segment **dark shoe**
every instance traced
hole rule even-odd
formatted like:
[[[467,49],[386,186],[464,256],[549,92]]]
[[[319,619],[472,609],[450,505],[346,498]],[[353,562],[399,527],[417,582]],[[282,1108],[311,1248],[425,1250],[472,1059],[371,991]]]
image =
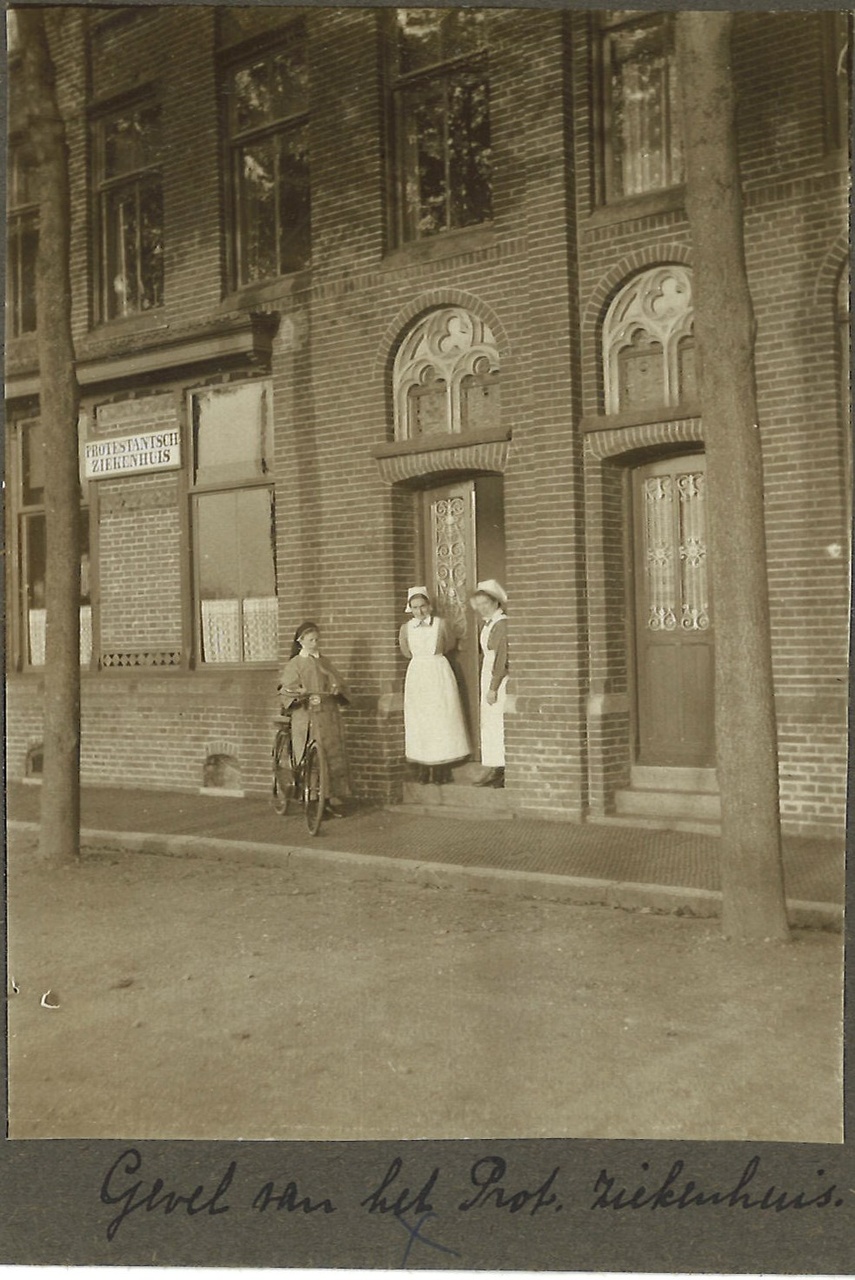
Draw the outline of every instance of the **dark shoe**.
[[[452,781],[452,772],[448,765],[439,766],[434,769],[434,782],[439,785],[449,785]]]
[[[495,768],[490,770],[483,776],[472,784],[477,787],[483,787],[500,785],[504,785],[503,771]]]
[[[429,768],[425,766],[420,766],[417,775],[417,780],[420,785],[427,785],[431,780],[431,773]]]
[[[331,818],[343,818],[344,816],[343,812],[328,801],[325,806],[324,811],[324,817]]]

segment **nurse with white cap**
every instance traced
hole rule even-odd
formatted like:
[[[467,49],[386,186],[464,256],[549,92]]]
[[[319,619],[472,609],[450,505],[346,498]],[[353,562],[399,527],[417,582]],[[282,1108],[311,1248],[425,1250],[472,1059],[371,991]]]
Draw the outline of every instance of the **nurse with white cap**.
[[[480,638],[482,657],[480,689],[480,723],[481,761],[488,771],[473,785],[503,788],[505,783],[504,717],[508,677],[508,620],[504,610],[509,599],[502,585],[493,578],[477,582],[476,591],[470,598],[470,604],[483,620]]]
[[[405,754],[408,761],[416,765],[420,782],[442,784],[452,781],[450,764],[470,755],[470,745],[464,719],[457,681],[445,654],[456,646],[456,637],[444,619],[435,615],[426,586],[414,586],[408,591],[406,609],[413,617],[400,628],[399,643],[402,653],[409,659],[404,688]]]

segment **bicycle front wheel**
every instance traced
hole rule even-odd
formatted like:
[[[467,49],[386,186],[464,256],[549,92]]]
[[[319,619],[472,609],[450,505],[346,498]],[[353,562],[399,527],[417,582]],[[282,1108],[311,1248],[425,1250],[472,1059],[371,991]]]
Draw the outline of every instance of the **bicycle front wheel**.
[[[328,785],[326,759],[317,742],[311,742],[308,746],[305,759],[304,788],[304,798],[307,826],[311,835],[316,835],[319,831],[328,797]]]
[[[273,751],[272,805],[277,814],[285,815],[294,793],[294,777],[290,753],[290,733],[280,730],[276,736]]]

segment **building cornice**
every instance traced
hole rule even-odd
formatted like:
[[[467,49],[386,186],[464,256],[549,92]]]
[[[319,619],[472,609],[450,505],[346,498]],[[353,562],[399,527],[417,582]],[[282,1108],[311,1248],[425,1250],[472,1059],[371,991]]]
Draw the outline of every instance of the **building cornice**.
[[[79,384],[82,390],[170,372],[183,368],[237,361],[264,366],[270,362],[273,342],[279,321],[279,313],[253,312],[228,315],[206,325],[176,330],[167,325],[147,334],[127,333],[113,337],[108,343],[94,339],[91,334],[79,344],[76,367]],[[6,381],[6,400],[14,400],[37,395],[39,390],[39,371],[32,368],[8,374]]]

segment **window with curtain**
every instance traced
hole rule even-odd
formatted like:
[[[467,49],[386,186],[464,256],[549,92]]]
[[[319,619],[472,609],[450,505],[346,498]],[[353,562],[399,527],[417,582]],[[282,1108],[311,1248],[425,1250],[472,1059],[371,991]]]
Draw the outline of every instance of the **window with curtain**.
[[[44,486],[45,459],[43,430],[38,420],[23,420],[14,425],[11,432],[13,449],[12,472],[15,478],[16,546],[15,568],[17,593],[20,603],[20,648],[21,664],[26,667],[41,667],[45,662],[46,624],[46,596],[45,591],[47,556]],[[92,619],[89,564],[89,512],[86,506],[80,505],[80,664],[89,667],[92,655]]]
[[[683,183],[683,149],[674,47],[673,15],[660,13],[644,14],[611,11],[603,16],[601,35],[601,66],[603,141],[603,199],[610,201],[669,188]]]
[[[192,395],[193,442],[192,515],[197,616],[198,653],[202,664],[237,664],[277,660],[277,614],[270,394],[269,383],[256,382],[208,389]]]
[[[492,214],[489,82],[487,59],[486,16],[483,10],[456,7],[447,9],[397,9],[390,17],[390,82],[393,107],[396,235],[399,242],[417,240],[444,231],[485,222]]]
[[[161,163],[163,150],[160,105],[146,98],[96,118],[93,143],[98,235],[99,239],[97,255],[101,317],[108,320],[136,314],[162,305],[164,277],[163,249],[164,235]]]
[[[271,42],[227,67],[225,78],[226,114],[228,145],[229,198],[234,288],[298,271],[308,265],[311,253],[308,124],[309,93],[306,33],[302,23],[289,26],[286,35],[271,47]]]

